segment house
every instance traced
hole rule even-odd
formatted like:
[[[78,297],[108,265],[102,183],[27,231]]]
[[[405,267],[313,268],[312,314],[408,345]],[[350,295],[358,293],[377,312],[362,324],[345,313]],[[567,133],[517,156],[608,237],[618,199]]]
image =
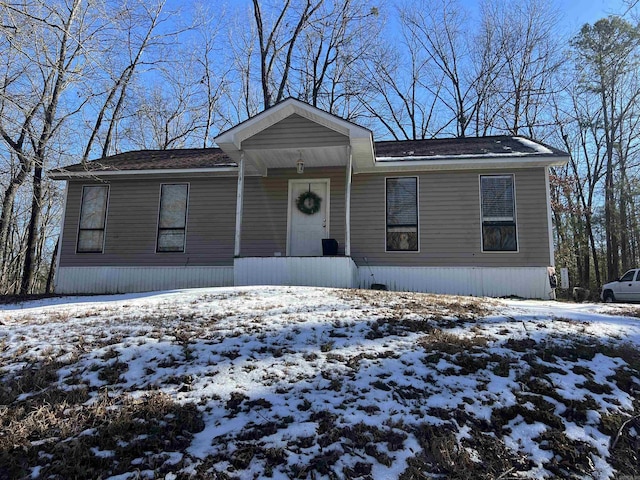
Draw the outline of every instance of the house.
[[[290,98],[220,134],[215,140],[219,148],[126,152],[91,162],[54,170],[48,176],[66,181],[65,211],[62,223],[55,288],[58,293],[128,292],[190,287],[272,284],[370,288],[372,284],[384,284],[388,289],[475,295],[549,298],[554,295],[549,276],[554,264],[549,186],[549,167],[567,163],[568,154],[522,137],[501,136],[474,138],[374,142],[372,131]]]

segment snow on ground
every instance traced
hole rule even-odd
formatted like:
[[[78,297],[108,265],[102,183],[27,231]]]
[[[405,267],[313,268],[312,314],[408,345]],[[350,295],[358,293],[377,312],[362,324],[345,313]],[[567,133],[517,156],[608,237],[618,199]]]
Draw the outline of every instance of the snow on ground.
[[[461,467],[492,478],[506,472],[519,479],[577,475],[605,480],[626,467],[613,459],[614,433],[619,433],[618,445],[638,444],[638,428],[619,429],[621,421],[638,416],[640,381],[636,360],[640,339],[640,323],[628,306],[489,299],[298,287],[243,287],[203,289],[96,297],[66,297],[0,306],[0,375],[4,381],[21,377],[23,370],[47,362],[56,364],[57,377],[51,386],[70,393],[83,388],[89,393],[84,405],[96,405],[106,395],[143,399],[151,393],[163,393],[180,405],[195,405],[204,423],[189,434],[187,447],[179,451],[145,452],[125,465],[114,461],[121,451],[147,439],[146,434],[104,447],[92,446],[88,454],[108,462],[106,476],[123,479],[163,472],[170,478],[211,475],[220,471],[232,478],[417,478],[415,471],[452,477]],[[55,453],[37,449],[44,439],[32,438],[31,478],[44,478],[53,468]],[[12,401],[25,402],[42,392],[25,390]],[[97,436],[95,429],[83,428],[74,438]]]

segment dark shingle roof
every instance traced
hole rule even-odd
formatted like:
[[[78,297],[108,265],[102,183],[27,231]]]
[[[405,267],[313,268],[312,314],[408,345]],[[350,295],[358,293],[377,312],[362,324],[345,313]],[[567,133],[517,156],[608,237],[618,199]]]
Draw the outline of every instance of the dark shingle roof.
[[[86,167],[81,164],[77,164],[55,170],[60,172],[65,171],[69,172],[94,171],[124,171],[147,170],[212,168],[220,167],[237,166],[220,148],[204,148],[202,149],[147,150],[131,151],[87,162]]]
[[[566,156],[567,154],[559,150],[523,137],[503,136],[489,136],[483,137],[448,138],[419,140],[385,141],[375,142],[376,157],[394,157],[411,159],[409,157],[470,157],[502,155],[507,156],[537,155],[544,154],[550,156]]]
[[[560,150],[521,137],[503,136],[493,136],[491,137],[477,137],[390,141],[374,142],[376,158],[380,160],[426,160],[440,158],[466,158],[499,156],[510,157],[537,155],[554,156],[568,156]],[[151,170],[212,169],[233,166],[237,164],[219,148],[203,148],[199,149],[150,150],[131,151],[88,162],[84,165],[77,164],[49,171],[54,176],[73,172],[142,171]]]

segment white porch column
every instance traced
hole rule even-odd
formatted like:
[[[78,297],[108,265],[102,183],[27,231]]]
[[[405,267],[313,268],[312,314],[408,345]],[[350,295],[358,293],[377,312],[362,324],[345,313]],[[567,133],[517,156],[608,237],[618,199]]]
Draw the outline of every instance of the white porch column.
[[[235,233],[234,256],[239,258],[241,249],[241,231],[243,211],[244,183],[245,161],[245,154],[242,150],[240,156],[240,161],[238,165],[238,172],[237,195],[236,206]]]
[[[350,233],[351,231],[350,225],[351,221],[351,195],[352,173],[352,157],[351,144],[348,147],[348,159],[346,171],[346,179],[345,202],[345,256],[351,256],[351,237]]]

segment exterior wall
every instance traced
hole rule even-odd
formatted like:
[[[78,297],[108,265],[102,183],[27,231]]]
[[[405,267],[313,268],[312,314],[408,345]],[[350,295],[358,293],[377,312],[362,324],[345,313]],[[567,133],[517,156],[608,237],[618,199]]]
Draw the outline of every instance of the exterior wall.
[[[304,174],[298,175],[294,169],[269,169],[269,177],[245,177],[245,185],[241,245],[241,257],[273,257],[276,252],[280,252],[282,256],[286,256],[287,234],[288,194],[288,179],[317,179],[326,178],[330,179],[330,193],[329,238],[335,238],[339,243],[339,252],[344,253],[345,231],[345,194],[346,172],[345,168],[336,167],[321,169],[305,169]]]
[[[550,298],[546,266],[551,263],[544,168],[466,172],[434,172],[354,175],[352,182],[351,236],[352,258],[326,258],[292,259],[275,257],[277,252],[285,256],[287,240],[288,179],[329,179],[331,188],[329,236],[339,241],[339,253],[344,253],[345,233],[345,167],[308,169],[300,176],[292,169],[271,169],[268,177],[246,177],[241,257],[272,257],[233,259],[237,178],[233,177],[190,178],[186,249],[185,253],[155,253],[160,187],[161,183],[184,182],[174,178],[111,180],[105,235],[105,249],[103,254],[75,254],[82,189],[82,185],[99,184],[96,180],[74,180],[69,183],[56,291],[60,293],[111,293],[205,286],[226,286],[236,284],[276,284],[368,287],[373,283],[385,283],[390,289],[495,296],[514,295],[533,298]],[[482,253],[481,241],[479,174],[514,174],[515,182],[518,252]],[[385,252],[385,177],[419,176],[419,252]]]
[[[107,182],[110,186],[105,233],[105,245],[103,253],[76,253],[76,246],[83,185],[100,184],[95,179],[75,180],[69,182],[59,267],[116,266],[231,266],[233,262],[237,178],[233,177],[190,178],[186,180],[167,177],[160,179],[114,179]],[[184,183],[189,183],[189,198],[187,216],[185,253],[156,252],[156,243],[160,187],[161,183]]]
[[[473,171],[367,174],[354,175],[352,182],[351,235],[351,256],[359,266],[412,266],[431,267],[435,266],[538,267],[550,265],[549,236],[545,187],[545,170],[541,167],[528,169]],[[499,252],[483,253],[481,243],[481,229],[479,179],[479,174],[514,174],[515,182],[518,252]],[[419,180],[419,252],[385,252],[386,241],[385,208],[385,177],[417,176]]]
[[[345,146],[349,144],[349,139],[348,137],[296,114],[293,114],[288,117],[247,139],[242,142],[242,149],[261,149],[276,148],[280,149],[287,148],[295,149],[311,147],[322,147]]]
[[[524,298],[555,299],[555,292],[550,288],[547,267],[375,267],[359,266],[359,284],[361,288],[368,288],[374,283],[384,284],[389,290],[423,292],[443,294],[450,294],[499,297],[508,296],[516,296]]]
[[[233,285],[233,267],[103,267],[61,267],[56,274],[55,291],[60,294],[124,293],[174,289]]]

